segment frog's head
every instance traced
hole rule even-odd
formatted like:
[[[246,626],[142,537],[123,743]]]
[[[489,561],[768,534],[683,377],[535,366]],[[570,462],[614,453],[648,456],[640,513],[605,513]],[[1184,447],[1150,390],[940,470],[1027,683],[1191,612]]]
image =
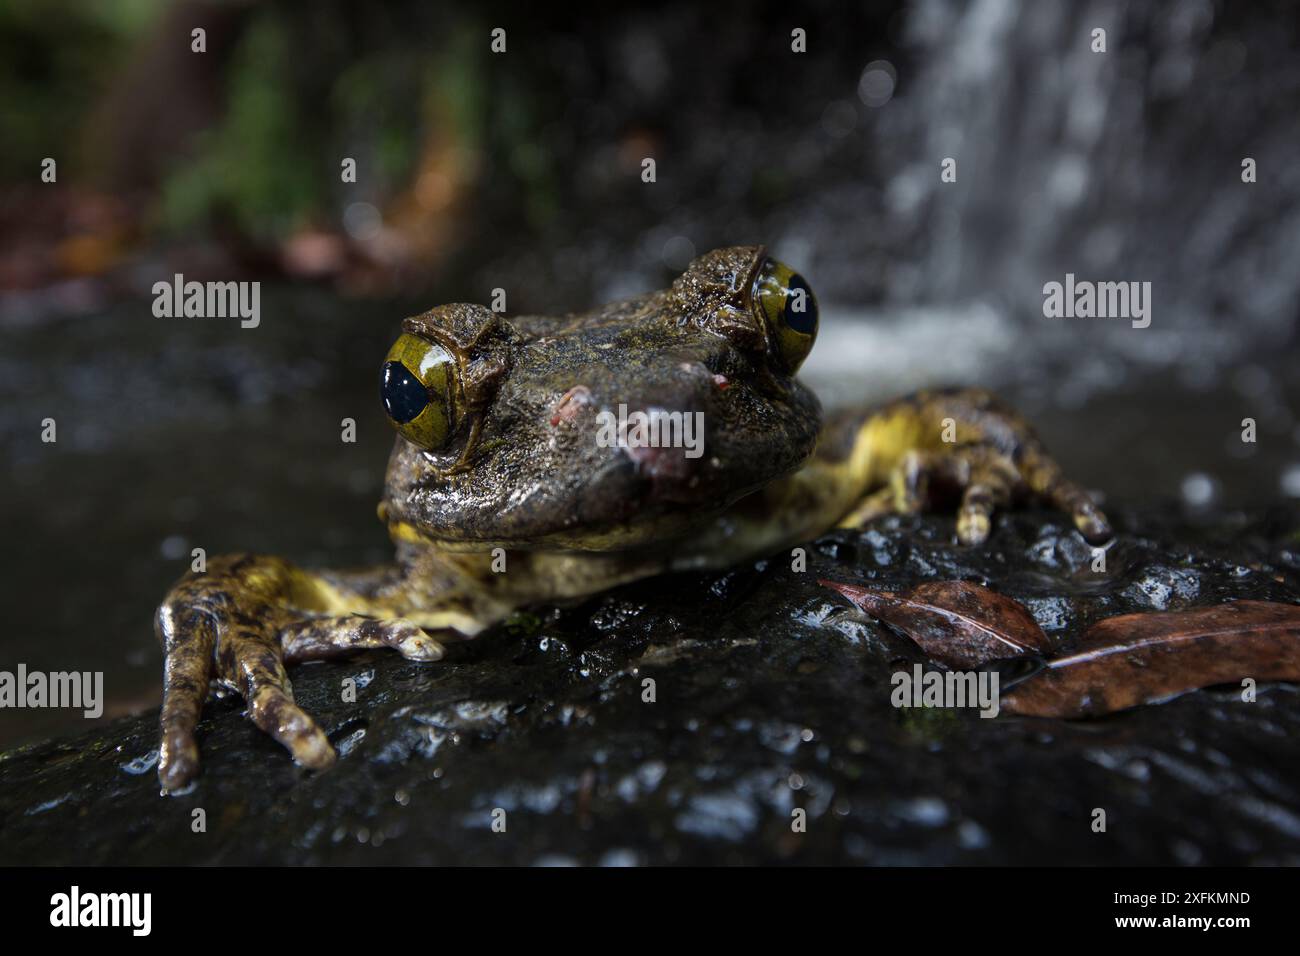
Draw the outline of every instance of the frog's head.
[[[383,367],[380,397],[399,435],[390,463],[382,514],[398,538],[418,537],[445,547],[477,550],[487,547],[622,549],[644,546],[681,535],[737,499],[798,466],[812,452],[821,420],[818,402],[793,376],[815,340],[818,308],[805,280],[755,246],[719,249],[694,260],[670,289],[564,317],[520,316],[507,319],[477,305],[447,305],[407,320]]]

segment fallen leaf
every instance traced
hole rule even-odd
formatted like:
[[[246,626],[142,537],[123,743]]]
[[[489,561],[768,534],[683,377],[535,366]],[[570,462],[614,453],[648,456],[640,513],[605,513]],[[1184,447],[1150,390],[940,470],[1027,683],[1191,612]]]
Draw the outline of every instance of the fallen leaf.
[[[1028,610],[1016,601],[982,586],[963,581],[928,582],[899,592],[880,591],[821,579],[820,584],[838,591],[867,613],[899,629],[921,647],[929,657],[950,667],[977,667],[994,660],[1050,652],[1051,644]]]
[[[1203,687],[1248,679],[1300,681],[1300,606],[1262,601],[1239,601],[1187,611],[1127,614],[1104,619],[1091,627],[1071,654],[1054,660],[1002,696],[1002,710],[1021,715],[1070,718],[1096,716],[1167,699]]]

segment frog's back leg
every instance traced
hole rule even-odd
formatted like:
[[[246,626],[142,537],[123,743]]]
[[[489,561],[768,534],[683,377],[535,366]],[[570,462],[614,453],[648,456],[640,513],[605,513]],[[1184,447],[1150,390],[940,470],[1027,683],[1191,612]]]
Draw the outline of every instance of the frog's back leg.
[[[845,408],[827,416],[814,454],[800,469],[739,501],[717,522],[702,530],[677,566],[718,566],[776,551],[810,540],[836,526],[856,527],[887,513],[913,513],[933,504],[943,490],[956,491],[960,499],[956,533],[964,544],[980,544],[990,532],[992,511],[1027,495],[1037,495],[1070,514],[1087,539],[1096,543],[1110,538],[1110,526],[1088,493],[1067,480],[1023,419],[1001,405],[989,392],[973,389],[922,391],[874,409]]]
[[[1036,496],[1070,514],[1083,536],[1096,544],[1112,535],[1107,519],[1087,492],[1067,479],[1024,419],[1000,403],[991,393],[980,389],[944,389],[918,392],[872,411],[845,411],[829,418],[818,451],[808,466],[815,472],[844,473],[831,486],[848,489],[853,501],[840,514],[835,523],[854,527],[885,512],[913,513],[930,503],[941,489],[953,490],[961,495],[956,530],[964,544],[979,544],[988,537],[993,511],[1023,497]]]

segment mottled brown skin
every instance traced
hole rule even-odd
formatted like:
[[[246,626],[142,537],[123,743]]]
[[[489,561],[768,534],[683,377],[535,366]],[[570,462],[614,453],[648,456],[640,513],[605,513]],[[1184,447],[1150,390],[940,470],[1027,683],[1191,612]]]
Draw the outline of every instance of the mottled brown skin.
[[[334,761],[334,750],[311,718],[295,705],[284,664],[341,655],[363,648],[390,647],[412,660],[437,661],[444,641],[469,638],[524,605],[583,597],[630,580],[678,569],[722,567],[798,544],[838,525],[859,525],[885,513],[916,511],[952,492],[959,498],[956,534],[967,545],[986,539],[994,509],[1033,494],[1068,512],[1090,541],[1110,537],[1107,521],[1084,491],[1065,480],[1024,422],[979,390],[926,391],[871,410],[845,411],[823,422],[816,398],[793,377],[798,361],[782,350],[752,291],[765,257],[761,247],[733,247],[702,255],[669,289],[576,315],[500,317],[477,305],[448,305],[404,321],[403,330],[446,348],[458,361],[457,429],[445,446],[429,452],[399,436],[391,456],[380,514],[398,547],[395,564],[357,572],[306,571],[275,557],[241,555],[213,558],[204,573],[188,575],[167,595],[155,618],[166,659],[159,778],[166,789],[180,788],[196,775],[199,762],[194,730],[212,680],[243,695],[252,721],[285,745],[302,766],[320,769]],[[631,409],[704,412],[704,455],[691,459],[681,449],[602,447],[596,440],[598,412]],[[493,548],[505,548],[505,572],[493,571]]]

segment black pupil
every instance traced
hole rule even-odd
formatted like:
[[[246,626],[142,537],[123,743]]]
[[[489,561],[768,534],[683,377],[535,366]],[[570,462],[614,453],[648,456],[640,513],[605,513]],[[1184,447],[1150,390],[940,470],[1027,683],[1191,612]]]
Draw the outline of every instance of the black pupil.
[[[383,367],[381,375],[381,398],[388,416],[397,423],[403,424],[416,418],[424,409],[428,403],[428,393],[425,387],[400,361],[388,361]]]
[[[788,327],[799,333],[809,335],[814,334],[817,326],[817,307],[810,288],[801,275],[793,274],[788,283],[788,292],[784,309],[783,319]],[[796,290],[802,290],[802,312],[794,308],[797,299]]]

